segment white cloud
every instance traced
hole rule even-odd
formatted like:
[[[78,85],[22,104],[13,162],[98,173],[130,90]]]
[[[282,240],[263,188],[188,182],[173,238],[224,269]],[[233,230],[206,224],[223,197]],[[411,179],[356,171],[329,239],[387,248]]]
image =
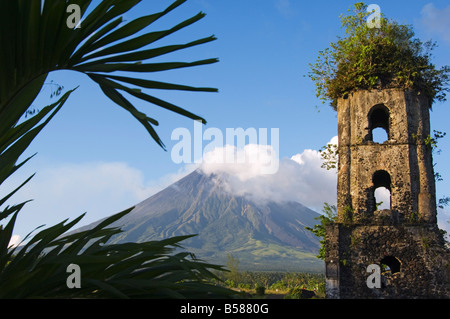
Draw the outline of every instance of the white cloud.
[[[336,170],[328,170],[321,168],[322,160],[317,150],[304,150],[303,152],[295,155],[290,158],[285,158],[279,161],[279,166],[278,171],[274,174],[261,174],[261,167],[265,165],[264,162],[256,162],[251,163],[247,162],[239,164],[202,163],[201,169],[206,173],[210,174],[214,173],[219,175],[220,180],[225,183],[226,190],[237,195],[245,195],[258,200],[291,201],[297,201],[307,206],[320,211],[324,202],[336,203],[336,189],[337,177]],[[248,144],[242,151],[249,157],[262,159],[267,162],[268,159],[263,156],[267,154],[267,150],[256,147]],[[205,156],[214,156],[228,150],[218,149],[213,152]],[[337,140],[334,138],[330,142],[336,144]]]
[[[263,145],[249,144],[240,149],[234,146],[227,145],[223,147],[215,147],[212,151],[204,153],[201,168],[206,174],[221,172],[236,176],[243,181],[247,180],[256,176],[273,174],[277,172],[279,167],[279,159],[277,151],[270,145]]]
[[[428,32],[436,34],[441,37],[445,41],[450,44],[450,5],[446,7],[441,9],[435,7],[433,3],[429,3],[424,6],[421,11],[421,21],[422,25],[424,25]]]
[[[383,209],[390,209],[390,191],[384,187],[380,187],[375,190],[375,200],[378,205],[379,203],[378,209],[382,210]]]
[[[14,175],[2,185],[0,197],[16,187],[36,170],[37,175],[8,202],[14,204],[33,199],[33,201],[26,204],[17,219],[14,234],[23,238],[34,229],[41,225],[51,226],[67,219],[72,220],[86,212],[86,216],[76,227],[88,224],[137,204],[195,170],[199,166],[193,164],[185,165],[177,172],[163,176],[156,180],[147,180],[141,171],[122,162],[72,163],[65,163],[54,165],[42,162],[32,166],[27,166]],[[246,145],[243,150],[232,147],[218,148],[205,154],[202,169],[208,173],[228,173],[227,186],[230,191],[235,191],[240,194],[251,194],[255,197],[281,201],[286,200],[295,200],[320,211],[324,201],[334,203],[336,196],[336,173],[322,169],[319,151],[307,150],[290,158],[286,158],[279,161],[277,151],[269,145]],[[237,159],[242,157],[248,160],[243,163],[227,164],[223,157],[226,153],[231,154]],[[268,174],[268,166],[276,165],[276,174]]]
[[[14,233],[23,237],[35,228],[41,225],[51,226],[68,218],[72,220],[86,212],[87,214],[76,227],[84,225],[126,209],[144,200],[189,173],[194,168],[187,166],[178,172],[164,176],[157,180],[146,181],[143,172],[124,163],[117,162],[101,163],[63,164],[55,166],[45,166],[37,169],[38,174],[9,201],[13,204],[33,199],[33,201],[26,204],[18,216]],[[23,180],[23,176],[13,176],[6,185],[1,185],[4,193],[6,188],[11,190]]]
[[[274,174],[261,174],[261,168],[264,164],[260,162],[252,163],[246,162],[238,164],[222,164],[221,160],[226,152],[241,152],[248,158],[261,158],[267,162],[268,158],[264,158],[267,152],[251,145],[247,145],[243,150],[237,151],[231,147],[218,148],[206,154],[205,157],[217,158],[219,162],[203,163],[200,168],[205,173],[218,175],[217,180],[224,184],[224,189],[235,195],[246,196],[261,201],[267,200],[278,201],[296,201],[321,213],[324,202],[336,205],[337,183],[337,169],[326,170],[322,165],[323,161],[318,150],[307,149],[291,157],[280,160],[278,171]],[[380,209],[389,209],[390,195],[389,190],[379,189],[376,194],[377,202],[384,202]],[[338,144],[338,137],[334,136],[327,144]]]

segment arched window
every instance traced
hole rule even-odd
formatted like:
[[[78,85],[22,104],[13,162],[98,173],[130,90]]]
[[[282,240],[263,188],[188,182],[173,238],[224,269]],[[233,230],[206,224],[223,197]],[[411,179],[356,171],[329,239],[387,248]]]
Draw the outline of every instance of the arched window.
[[[391,209],[390,201],[391,199],[391,195],[390,190],[385,187],[379,187],[375,189],[374,194],[375,199],[376,209],[377,210]]]
[[[374,196],[375,206],[377,210],[384,209],[391,209],[391,179],[389,173],[383,170],[379,170],[374,173],[373,178],[373,184]]]
[[[379,262],[381,263],[381,267],[383,272],[389,272],[392,274],[396,273],[401,271],[401,263],[399,259],[393,256],[386,256]]]
[[[389,140],[390,117],[390,113],[388,108],[383,104],[378,104],[373,107],[369,112],[368,116],[369,128],[369,133],[368,137],[370,141],[377,143],[382,143]]]

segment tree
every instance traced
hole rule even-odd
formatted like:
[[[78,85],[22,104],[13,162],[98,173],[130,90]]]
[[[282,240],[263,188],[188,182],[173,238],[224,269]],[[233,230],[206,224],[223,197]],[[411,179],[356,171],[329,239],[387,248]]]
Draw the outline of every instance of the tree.
[[[228,280],[230,280],[236,284],[240,283],[241,279],[241,274],[239,270],[239,260],[231,254],[227,252],[227,259],[226,266],[228,271],[229,271],[226,276]]]
[[[141,0],[103,0],[86,15],[91,0],[71,0],[69,5],[80,10],[81,24],[71,21],[67,12],[69,1],[53,0],[0,0],[0,186],[16,171],[34,156],[29,157],[19,163],[19,159],[30,144],[61,108],[76,88],[68,91],[55,102],[32,114],[28,113],[31,104],[39,93],[49,73],[65,69],[83,73],[98,84],[105,95],[136,118],[159,145],[165,147],[154,129],[158,122],[139,110],[119,91],[179,114],[205,123],[204,119],[184,109],[143,92],[142,89],[158,89],[215,92],[213,88],[199,88],[132,77],[114,75],[116,71],[141,74],[215,63],[217,58],[188,62],[147,63],[146,60],[215,40],[212,36],[186,43],[148,49],[144,47],[202,19],[204,14],[200,13],[166,30],[136,34],[185,2],[185,0],[176,0],[163,11],[138,18],[123,25],[122,15],[137,5]],[[108,240],[121,231],[109,226],[132,210],[131,208],[106,219],[93,229],[68,235],[67,231],[80,221],[83,215],[71,222],[65,221],[33,234],[39,227],[24,239],[27,243],[19,247],[9,246],[17,216],[26,202],[0,209],[0,220],[6,224],[0,227],[0,298],[53,298],[57,297],[130,298],[230,297],[230,291],[212,284],[210,280],[217,277],[209,270],[224,270],[221,266],[204,263],[188,252],[173,253],[188,236],[171,238],[161,241],[107,245]],[[70,263],[81,267],[81,289],[70,289],[65,285]],[[0,200],[0,208],[20,189],[31,180],[32,176]]]
[[[447,65],[438,70],[431,61],[433,49],[437,46],[435,42],[429,41],[424,43],[415,37],[411,26],[402,25],[381,15],[379,28],[370,28],[366,20],[371,13],[367,11],[368,6],[361,2],[355,4],[351,15],[341,15],[342,28],[345,28],[346,36],[333,43],[323,51],[319,51],[319,55],[315,64],[310,64],[311,70],[308,76],[315,82],[317,95],[323,102],[331,100],[331,105],[336,111],[337,99],[362,89],[373,89],[392,88],[411,89],[426,95],[430,100],[429,108],[435,100],[445,101],[450,69]]]
[[[338,146],[339,145],[330,143],[320,149],[319,152],[322,162],[321,168],[324,168],[328,170],[337,169],[338,165]]]
[[[323,212],[324,214],[317,217],[315,219],[320,221],[320,223],[315,225],[313,228],[305,227],[305,229],[311,231],[315,235],[320,238],[321,238],[320,242],[322,246],[319,250],[319,255],[318,253],[317,258],[324,260],[325,258],[325,245],[326,227],[333,223],[337,220],[337,210],[336,206],[327,204],[329,203],[324,203]]]

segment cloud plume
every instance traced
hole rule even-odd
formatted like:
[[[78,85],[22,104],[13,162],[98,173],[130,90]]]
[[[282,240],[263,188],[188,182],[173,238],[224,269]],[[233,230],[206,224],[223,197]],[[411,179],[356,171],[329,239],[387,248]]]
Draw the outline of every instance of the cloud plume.
[[[297,201],[307,206],[320,211],[324,202],[336,203],[336,189],[337,177],[336,170],[328,170],[321,168],[322,160],[319,151],[308,149],[300,153],[295,155],[290,158],[284,158],[279,161],[279,167],[277,172],[273,174],[261,174],[261,167],[264,163],[255,162],[251,163],[250,162],[230,164],[203,163],[200,168],[205,174],[214,174],[219,175],[224,188],[235,195],[247,196],[257,200],[288,201]],[[265,158],[253,153],[262,151],[255,145],[246,145],[242,151],[249,157],[256,158]],[[222,149],[216,149],[210,156],[226,151]],[[330,143],[336,143],[335,137]],[[263,149],[264,154],[271,153]]]

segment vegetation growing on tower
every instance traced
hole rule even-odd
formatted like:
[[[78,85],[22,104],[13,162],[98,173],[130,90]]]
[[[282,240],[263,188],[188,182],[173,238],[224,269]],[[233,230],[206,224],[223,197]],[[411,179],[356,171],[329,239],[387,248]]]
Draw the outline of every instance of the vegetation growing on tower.
[[[319,53],[316,63],[310,64],[311,70],[308,76],[316,83],[316,96],[324,102],[331,101],[331,106],[336,110],[338,98],[345,97],[354,91],[361,90],[395,88],[416,90],[419,94],[425,94],[429,99],[431,108],[434,101],[445,101],[448,89],[450,66],[445,66],[439,69],[432,63],[432,52],[437,43],[431,41],[423,42],[416,37],[411,26],[400,24],[381,15],[379,27],[370,28],[367,23],[368,18],[371,14],[364,3],[360,2],[355,4],[353,9],[348,10],[352,14],[340,16],[345,33],[345,37],[338,37],[338,41],[330,44],[330,46]]]

